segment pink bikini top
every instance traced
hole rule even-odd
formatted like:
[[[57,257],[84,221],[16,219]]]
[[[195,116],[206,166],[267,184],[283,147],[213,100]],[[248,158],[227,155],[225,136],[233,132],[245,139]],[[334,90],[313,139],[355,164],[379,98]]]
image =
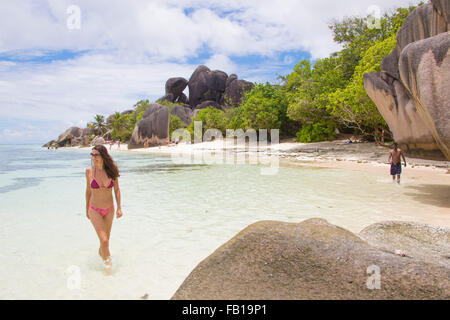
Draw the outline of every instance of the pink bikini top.
[[[97,182],[95,178],[95,166],[94,169],[94,176],[91,182],[91,188],[94,189],[106,188],[110,189],[114,187],[114,183],[112,179],[110,179],[110,183],[108,187],[103,187],[103,186],[101,187]]]

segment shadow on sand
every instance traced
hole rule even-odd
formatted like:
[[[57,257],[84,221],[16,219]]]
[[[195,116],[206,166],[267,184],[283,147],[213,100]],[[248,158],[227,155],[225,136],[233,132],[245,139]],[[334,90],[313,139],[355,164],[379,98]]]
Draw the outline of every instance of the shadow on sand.
[[[450,208],[450,185],[439,185],[423,184],[425,185],[413,186],[409,186],[405,188],[416,191],[416,193],[405,193],[405,195],[410,196],[416,200],[421,202],[425,204],[446,208]]]

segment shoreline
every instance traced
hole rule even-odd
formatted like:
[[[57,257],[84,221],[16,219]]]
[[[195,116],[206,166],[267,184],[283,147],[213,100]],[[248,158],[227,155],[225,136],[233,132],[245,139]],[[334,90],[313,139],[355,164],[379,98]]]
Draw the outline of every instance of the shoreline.
[[[224,140],[189,144],[181,143],[177,145],[173,144],[167,146],[132,149],[128,149],[128,144],[122,143],[120,150],[116,144],[110,149],[109,144],[103,145],[111,152],[123,152],[143,154],[163,155],[175,157],[186,157],[192,159],[202,159],[220,162],[221,158],[233,161],[243,161],[247,163],[251,160],[267,164],[269,160],[276,157],[279,161],[280,166],[295,167],[311,167],[354,170],[359,171],[374,171],[386,174],[389,170],[388,156],[390,149],[385,147],[378,146],[373,143],[356,143],[345,145],[345,140],[337,140],[330,142],[323,142],[307,144],[289,141],[283,141],[277,144],[260,147],[251,147],[247,145],[239,144]],[[436,175],[447,178],[446,182],[450,183],[450,161],[443,161],[412,158],[405,155],[407,162],[407,167],[402,166],[404,173],[422,173],[422,175]],[[92,147],[65,147],[64,149],[81,149],[90,150]]]

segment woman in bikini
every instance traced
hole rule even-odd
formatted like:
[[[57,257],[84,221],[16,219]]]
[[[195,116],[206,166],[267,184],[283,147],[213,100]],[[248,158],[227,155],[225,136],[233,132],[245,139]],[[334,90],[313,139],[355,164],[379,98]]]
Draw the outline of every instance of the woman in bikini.
[[[98,145],[93,148],[91,154],[93,166],[86,169],[86,179],[87,183],[86,192],[86,214],[88,219],[90,219],[100,240],[99,255],[103,258],[105,269],[111,269],[112,265],[111,257],[109,247],[110,234],[114,215],[114,204],[112,192],[113,187],[117,204],[117,210],[116,214],[118,219],[122,217],[121,202],[121,198],[118,179],[119,175],[119,171],[116,165],[108,153],[107,149],[102,145]]]

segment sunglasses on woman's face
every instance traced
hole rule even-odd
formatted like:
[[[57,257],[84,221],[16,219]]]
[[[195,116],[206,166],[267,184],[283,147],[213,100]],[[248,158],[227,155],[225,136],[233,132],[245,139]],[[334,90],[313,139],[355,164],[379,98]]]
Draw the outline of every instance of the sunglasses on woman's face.
[[[98,153],[91,153],[89,154],[93,157],[97,157],[102,156]]]

